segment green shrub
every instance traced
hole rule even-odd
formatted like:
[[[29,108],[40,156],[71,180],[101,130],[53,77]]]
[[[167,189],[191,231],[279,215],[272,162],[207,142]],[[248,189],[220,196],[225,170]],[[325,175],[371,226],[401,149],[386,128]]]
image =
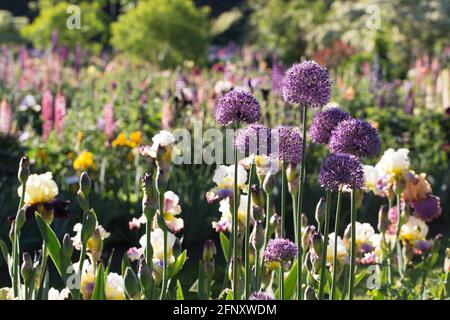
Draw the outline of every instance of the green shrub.
[[[171,67],[175,66],[184,60],[192,60],[200,64],[205,58],[208,41],[208,23],[207,18],[209,10],[207,8],[197,9],[191,0],[168,0],[164,1],[147,0],[141,1],[137,6],[119,17],[118,22],[112,23],[112,45],[118,50],[158,64],[164,67]]]
[[[80,29],[71,29],[67,27],[68,18],[75,12],[68,11],[68,7],[73,3],[66,1],[62,1],[54,4],[50,1],[43,0],[39,4],[40,15],[29,25],[22,29],[22,35],[33,43],[37,47],[47,47],[51,42],[52,35],[53,31],[58,31],[59,44],[72,48],[79,45],[87,49],[91,49],[98,52],[102,43],[106,43],[108,32],[107,17],[102,11],[101,3],[81,1],[77,4],[80,9]]]

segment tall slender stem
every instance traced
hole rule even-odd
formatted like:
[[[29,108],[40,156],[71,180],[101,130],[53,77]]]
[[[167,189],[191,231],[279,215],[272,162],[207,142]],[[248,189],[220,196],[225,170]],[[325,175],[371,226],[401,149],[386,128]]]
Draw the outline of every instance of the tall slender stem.
[[[331,290],[331,300],[335,300],[335,292],[337,284],[336,285],[337,279],[337,271],[338,255],[337,251],[338,243],[338,236],[340,225],[341,206],[342,194],[342,190],[340,189],[338,193],[337,205],[336,210],[335,225],[334,244],[333,265],[332,283]]]
[[[327,191],[326,196],[326,213],[324,222],[324,226],[323,243],[322,250],[320,278],[319,293],[319,300],[323,300],[324,296],[324,292],[326,281],[325,273],[326,265],[326,261],[328,245],[328,238],[330,218],[331,206],[331,191]]]
[[[20,231],[17,226],[17,222],[19,219],[19,215],[22,208],[24,204],[25,193],[26,189],[26,184],[22,184],[22,191],[18,207],[14,224],[13,245],[12,249],[13,251],[13,268],[12,272],[13,280],[13,289],[14,297],[18,297],[20,300],[20,266],[19,268],[20,262],[20,243],[19,245],[20,237]]]
[[[168,234],[167,227],[163,225],[162,231],[163,229],[163,264],[162,281],[162,285],[160,297],[160,300],[164,300],[166,296],[167,281],[168,281],[167,277],[168,261],[168,256],[167,252],[168,248]],[[164,195],[161,191],[159,194],[159,213],[161,217],[161,223],[165,224],[163,207],[164,199]]]
[[[252,161],[250,168],[250,173],[248,185],[249,187],[248,191],[246,219],[245,238],[245,292],[244,290],[245,299],[248,299],[250,292],[250,282],[251,276],[250,269],[250,222],[251,220],[250,213],[252,205],[252,196],[251,189],[254,172],[254,164]]]
[[[232,224],[233,246],[233,261],[232,265],[233,269],[232,271],[233,279],[233,300],[239,300],[238,285],[238,200],[238,156],[237,149],[238,148],[234,147],[234,177],[233,200],[233,213]],[[235,128],[237,130],[237,124]]]
[[[147,265],[149,269],[149,273],[153,275],[153,260],[152,262],[153,254],[153,248],[151,242],[151,238],[152,226],[151,228],[152,223],[151,221],[147,221],[146,226],[146,241],[145,256],[145,260]],[[152,299],[151,293],[153,289],[153,278],[151,279],[152,283],[150,285],[151,290],[150,288],[149,292],[145,292],[147,300],[148,299]]]
[[[397,258],[398,260],[398,271],[401,278],[403,278],[404,274],[403,269],[403,261],[401,245],[400,240],[401,220],[401,211],[400,200],[401,202],[400,194],[397,194],[396,197],[397,216],[396,237]]]
[[[286,213],[285,211],[286,191],[286,181],[285,164],[283,160],[281,163],[282,187],[281,185],[281,208],[280,213],[281,217],[281,226],[280,230],[281,238],[283,238],[287,235],[284,234],[286,233],[285,228],[285,217]]]
[[[355,204],[355,192],[352,188],[351,193],[351,247],[350,260],[349,283],[349,300],[353,300],[354,290],[355,273],[356,247],[356,218],[357,214]]]
[[[293,213],[296,215],[297,222],[296,231],[298,235],[296,243],[298,250],[297,256],[302,258],[303,247],[302,249],[301,234],[301,230],[300,215],[302,214],[303,208],[304,190],[306,175],[306,138],[307,116],[307,107],[306,105],[303,106],[302,125],[302,150],[301,169],[299,183],[299,190],[296,207],[298,211]],[[300,260],[297,264],[297,300],[303,300],[302,279],[302,264]]]

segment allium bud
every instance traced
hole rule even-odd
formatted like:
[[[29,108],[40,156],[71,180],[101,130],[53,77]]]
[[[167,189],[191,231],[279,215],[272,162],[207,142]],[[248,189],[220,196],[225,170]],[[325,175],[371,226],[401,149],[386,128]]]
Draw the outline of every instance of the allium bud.
[[[326,212],[326,202],[324,197],[321,197],[318,202],[316,206],[315,214],[315,218],[319,226],[321,226],[323,223],[325,218]]]
[[[25,252],[24,254],[23,252],[23,262],[21,268],[21,274],[25,282],[27,283],[32,279],[34,271],[33,270],[33,264],[30,256],[29,253]]]
[[[125,271],[124,277],[125,291],[127,295],[130,299],[136,298],[140,292],[140,288],[138,279],[134,271],[129,267],[127,267]]]
[[[156,187],[159,193],[162,194],[167,190],[167,186],[169,177],[169,171],[170,171],[168,167],[159,167],[158,165],[156,180]]]
[[[86,196],[86,198],[89,194],[91,189],[91,180],[87,172],[83,172],[80,177],[79,186],[80,184],[80,189]]]
[[[84,212],[88,212],[89,210],[89,200],[86,194],[80,189],[77,193],[77,197],[78,203],[81,208],[83,211]]]
[[[378,218],[378,225],[377,227],[380,232],[381,233],[385,233],[388,228],[390,223],[388,215],[388,209],[386,205],[382,205],[380,208]]]
[[[290,162],[287,167],[285,171],[286,171],[286,176],[288,188],[289,193],[293,195],[297,194],[298,190],[299,182],[299,175],[300,177],[298,165],[295,164]]]
[[[97,224],[97,219],[95,213],[91,210],[86,213],[85,221],[84,222],[82,226],[81,233],[81,240],[83,244],[87,243],[88,239],[92,236],[96,228]]]
[[[72,255],[73,251],[73,243],[71,238],[69,234],[66,233],[63,238],[62,245],[62,251],[66,258],[70,259]]]
[[[259,221],[255,223],[252,240],[252,244],[255,249],[255,250],[259,251],[264,246],[264,242],[265,230],[263,223],[260,221]]]
[[[24,185],[25,185],[30,174],[29,163],[30,165],[29,159],[27,156],[23,156],[20,161],[18,174],[18,178],[21,184]]]

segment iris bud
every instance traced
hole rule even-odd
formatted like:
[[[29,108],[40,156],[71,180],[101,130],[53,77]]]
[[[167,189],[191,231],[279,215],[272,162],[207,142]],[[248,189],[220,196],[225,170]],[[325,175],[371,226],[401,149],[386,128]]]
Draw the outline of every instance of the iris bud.
[[[66,233],[63,238],[62,245],[62,251],[66,258],[67,257],[69,259],[71,258],[73,251],[73,245],[72,240],[69,234]]]
[[[28,283],[32,278],[34,273],[33,268],[33,264],[30,256],[29,253],[25,252],[24,254],[23,252],[23,262],[21,268],[21,274],[25,282]]]
[[[95,214],[92,210],[87,212],[86,216],[85,221],[82,226],[81,235],[81,240],[83,244],[86,244],[88,240],[93,234],[97,226],[97,219]]]
[[[29,164],[30,165],[29,159],[27,156],[23,156],[20,161],[18,174],[18,178],[21,184],[24,185],[25,185],[30,174]]]
[[[91,180],[87,172],[83,172],[80,177],[80,181],[79,182],[80,186],[80,190],[86,195],[86,198],[89,194],[91,189]]]

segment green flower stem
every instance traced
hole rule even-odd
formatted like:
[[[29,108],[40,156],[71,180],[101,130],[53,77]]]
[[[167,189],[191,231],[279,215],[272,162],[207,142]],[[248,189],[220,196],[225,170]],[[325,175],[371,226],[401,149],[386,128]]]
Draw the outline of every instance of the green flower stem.
[[[355,192],[352,188],[351,193],[351,246],[350,259],[349,282],[349,300],[353,300],[354,290],[355,273],[356,245],[356,221],[357,211],[355,205]]]
[[[271,209],[271,194],[267,193],[266,194],[266,218],[265,233],[265,237],[263,249],[265,249],[269,241],[270,237],[270,227]]]
[[[404,276],[403,267],[403,261],[401,245],[400,240],[401,220],[400,196],[400,195],[401,194],[397,194],[396,196],[397,216],[396,237],[397,258],[398,260],[398,271],[401,278],[405,277]]]
[[[283,266],[283,262],[280,262],[279,273],[279,298],[280,300],[284,300],[284,275]]]
[[[341,214],[342,189],[340,189],[338,193],[336,212],[335,223],[334,247],[333,268],[332,280],[331,293],[331,300],[335,300],[335,291],[337,284],[337,269],[338,257],[337,250],[338,236],[340,224]]]
[[[250,264],[250,222],[251,220],[250,213],[252,206],[252,198],[251,187],[254,174],[254,163],[252,162],[250,169],[250,173],[248,185],[249,186],[246,217],[245,241],[245,292],[244,290],[245,299],[248,299],[250,292],[251,269]]]
[[[285,164],[283,160],[281,163],[281,174],[282,178],[281,193],[281,208],[280,212],[281,224],[281,238],[285,238],[285,217],[286,213],[285,211],[286,191],[286,181]]]
[[[167,228],[166,226],[162,226],[163,234],[163,264],[162,285],[160,297],[160,300],[164,300],[166,297],[166,293],[168,278],[167,280],[168,258],[167,252],[168,248],[168,233]],[[165,224],[163,213],[164,193],[160,191],[159,196],[159,213],[161,216],[161,224]]]
[[[80,287],[79,290],[79,294],[80,298],[82,297],[81,290],[82,271],[85,257],[86,255],[86,242],[85,244],[82,240],[81,247],[81,248],[79,260],[79,267],[78,271],[79,283]],[[82,226],[83,226],[86,220],[86,216],[87,212],[84,212],[82,218]]]
[[[387,256],[388,274],[388,282],[391,286],[393,284],[392,273],[392,253],[391,246],[389,243],[389,251]],[[393,199],[389,198],[388,203],[388,212],[390,212],[392,207],[392,200]],[[383,236],[385,237],[384,233]],[[386,247],[387,249],[387,246]]]
[[[300,230],[298,225],[300,219],[297,215],[297,199],[298,193],[292,194],[293,219],[295,244],[296,242],[297,246],[301,241],[301,235],[299,231]],[[300,268],[300,274],[297,274],[298,278],[297,285],[301,285],[298,287],[296,287],[296,291],[297,297],[299,300],[303,300],[303,293],[301,288],[302,278],[302,268]],[[303,264],[303,254],[298,255],[298,263]],[[299,290],[300,292],[297,291]]]
[[[255,287],[255,291],[259,291],[260,290],[261,282],[261,274],[262,266],[260,261],[261,259],[260,250],[255,250],[255,276],[256,282]]]
[[[153,274],[153,264],[152,260],[153,256],[153,248],[151,244],[151,233],[152,229],[151,225],[152,223],[151,221],[147,221],[146,226],[146,242],[145,257],[147,265],[150,271],[150,274]],[[145,295],[147,299],[152,299],[153,283],[153,277],[150,284],[150,288],[149,292],[144,292],[144,296]]]
[[[298,210],[293,214],[296,215],[297,223],[296,229],[298,236],[296,244],[298,249],[297,257],[301,257],[303,252],[301,238],[301,229],[300,216],[303,210],[304,191],[306,175],[306,138],[307,116],[307,107],[305,104],[303,107],[302,124],[303,125],[302,132],[302,151],[301,168],[299,182],[299,189],[296,208]],[[297,283],[296,287],[298,300],[303,300],[302,279],[302,263],[297,263]]]
[[[37,283],[38,285],[36,289],[38,290],[39,292],[42,286],[42,283],[44,279],[45,271],[47,266],[48,256],[47,244],[45,240],[44,239],[42,246],[42,258],[39,267],[40,272],[39,273],[39,277]]]
[[[233,290],[233,300],[239,300],[238,285],[238,224],[238,204],[239,200],[238,187],[238,156],[237,149],[238,148],[234,147],[234,171],[233,206],[233,210],[232,214],[233,214],[232,224],[233,246],[233,256],[232,254],[233,260],[232,266],[233,268],[232,272],[233,284],[232,288]]]
[[[330,218],[331,206],[331,191],[326,191],[326,213],[325,217],[324,226],[323,243],[321,255],[322,255],[321,260],[320,282],[319,289],[319,300],[324,300],[324,292],[326,280],[325,274],[326,264],[327,251],[328,245],[328,238]]]
[[[13,244],[12,248],[13,254],[13,268],[12,272],[13,278],[13,292],[15,297],[21,298],[20,287],[20,243],[19,245],[20,237],[20,231],[17,226],[17,222],[19,219],[19,215],[22,208],[24,204],[25,193],[26,189],[26,184],[22,184],[22,191],[17,211],[14,225]]]

